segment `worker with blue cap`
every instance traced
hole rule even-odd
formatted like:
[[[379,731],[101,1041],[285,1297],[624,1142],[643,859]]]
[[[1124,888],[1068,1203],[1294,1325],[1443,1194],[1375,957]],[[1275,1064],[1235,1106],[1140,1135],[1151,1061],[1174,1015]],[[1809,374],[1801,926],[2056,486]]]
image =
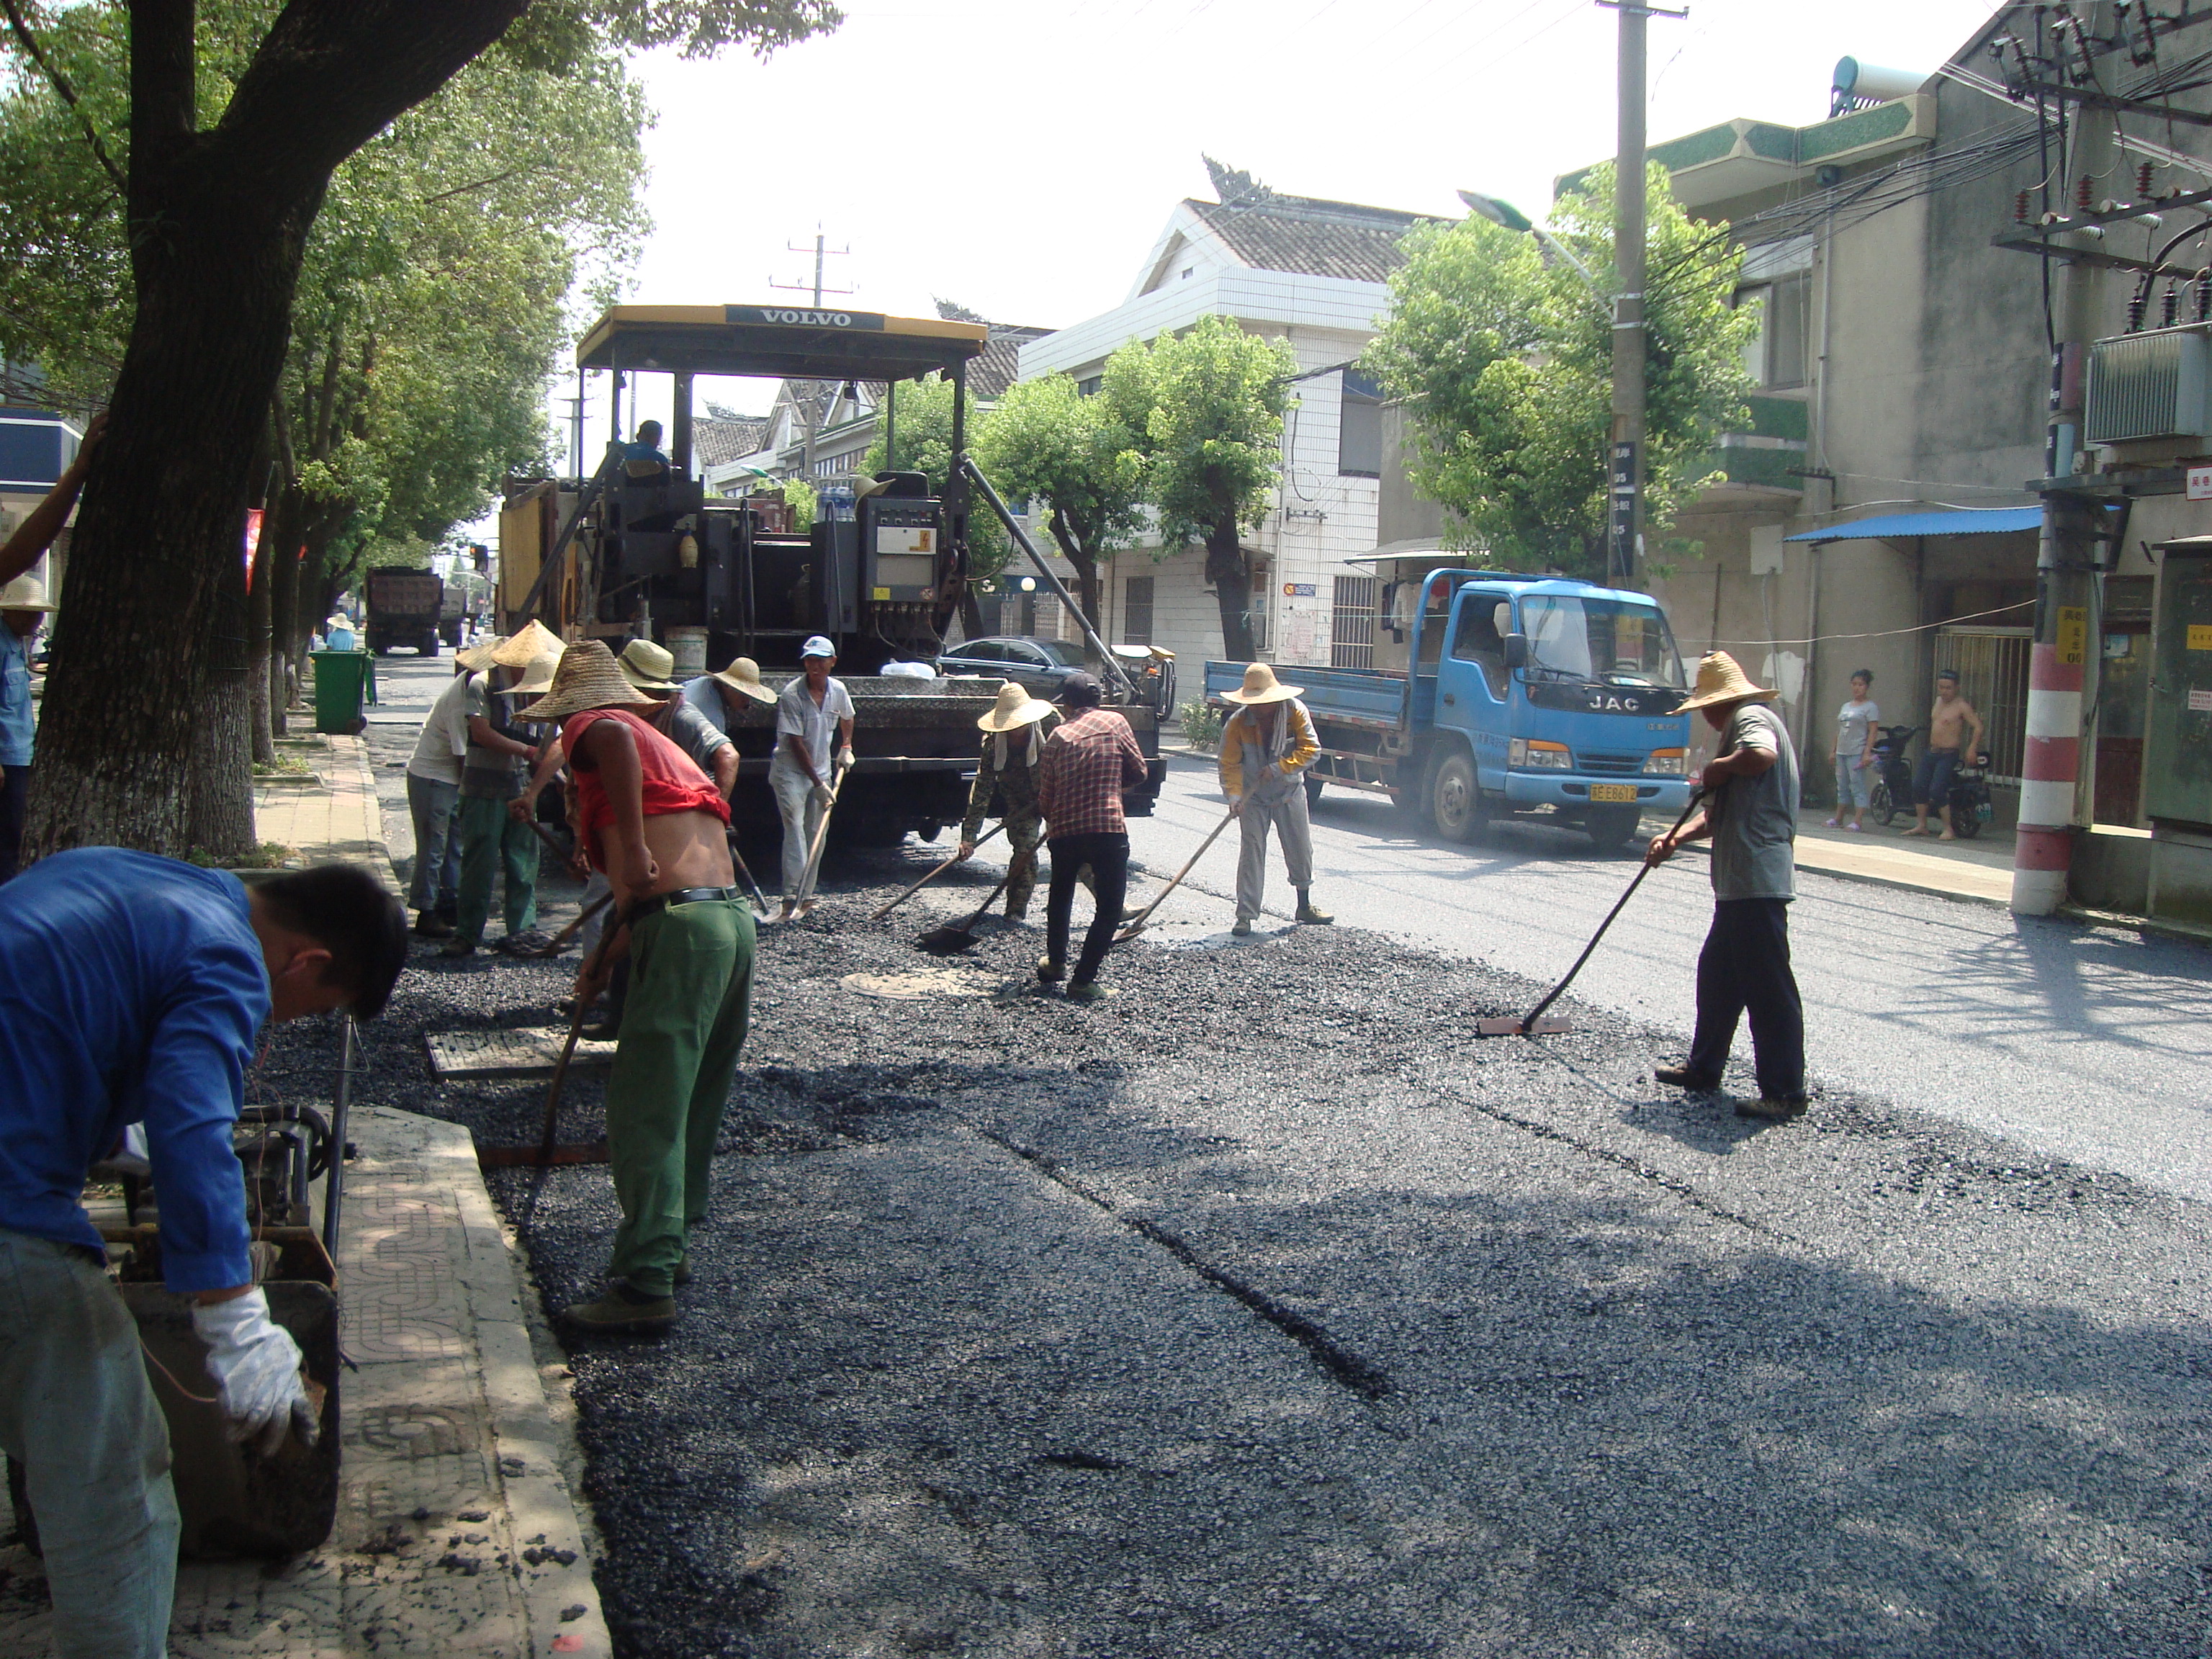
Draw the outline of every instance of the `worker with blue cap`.
[[[776,746],[769,776],[781,818],[781,906],[777,921],[787,921],[811,910],[815,902],[810,854],[823,817],[834,796],[834,778],[854,762],[851,744],[855,709],[846,686],[830,675],[836,660],[836,646],[826,636],[808,637],[801,649],[802,674],[787,684],[776,702]]]

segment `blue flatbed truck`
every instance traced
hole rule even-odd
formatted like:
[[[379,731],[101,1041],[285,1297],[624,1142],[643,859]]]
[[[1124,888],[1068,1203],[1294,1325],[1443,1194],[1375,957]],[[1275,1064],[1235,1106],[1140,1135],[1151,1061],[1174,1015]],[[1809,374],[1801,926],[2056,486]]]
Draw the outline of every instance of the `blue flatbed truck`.
[[[1377,654],[1402,654],[1407,668],[1279,667],[1284,680],[1301,686],[1322,749],[1306,784],[1312,800],[1328,785],[1386,796],[1452,842],[1475,842],[1493,822],[1525,817],[1581,827],[1600,848],[1615,848],[1636,836],[1644,812],[1678,813],[1688,800],[1689,717],[1674,712],[1687,695],[1683,669],[1662,610],[1650,596],[1566,579],[1439,568],[1399,585],[1380,615]],[[1206,663],[1206,702],[1225,710],[1224,693],[1241,684],[1243,664]]]

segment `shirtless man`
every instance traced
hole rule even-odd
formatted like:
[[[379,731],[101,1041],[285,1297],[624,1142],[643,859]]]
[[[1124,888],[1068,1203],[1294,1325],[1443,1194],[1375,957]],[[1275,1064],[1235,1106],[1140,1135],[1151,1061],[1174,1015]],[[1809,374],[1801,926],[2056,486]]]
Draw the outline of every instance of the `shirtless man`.
[[[619,921],[605,962],[587,962],[575,982],[579,1006],[588,1006],[603,990],[609,962],[627,955],[630,981],[605,1102],[610,1161],[623,1218],[613,1243],[607,1290],[598,1300],[568,1306],[562,1316],[573,1328],[603,1333],[652,1333],[674,1323],[674,1288],[688,1280],[685,1230],[706,1214],[712,1152],[746,1032],[755,939],[752,915],[736,885],[725,834],[729,811],[715,783],[643,717],[655,703],[632,688],[603,642],[589,640],[568,647],[546,696],[521,712],[520,719],[562,721],[564,750],[576,781],[578,842],[611,884]]]
[[[1926,836],[1929,832],[1926,817],[1931,805],[1940,810],[1942,842],[1956,840],[1949,802],[1953,773],[1964,757],[1979,754],[1985,728],[1982,717],[1959,692],[1959,675],[1948,668],[1936,675],[1936,700],[1931,711],[1928,744],[1916,769],[1914,781],[1916,823],[1904,835]],[[1961,728],[1971,726],[1972,738],[1962,744]]]

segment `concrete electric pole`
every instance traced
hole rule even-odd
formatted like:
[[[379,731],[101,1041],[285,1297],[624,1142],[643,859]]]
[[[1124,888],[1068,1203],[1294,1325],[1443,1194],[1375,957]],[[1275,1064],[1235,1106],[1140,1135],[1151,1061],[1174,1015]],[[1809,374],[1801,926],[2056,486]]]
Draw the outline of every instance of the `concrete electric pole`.
[[[1646,19],[1651,15],[1685,18],[1687,9],[1669,10],[1630,0],[1596,0],[1618,13],[1618,125],[1615,228],[1616,291],[1612,326],[1612,416],[1608,463],[1607,580],[1626,588],[1638,586],[1641,559],[1643,458],[1645,435],[1646,284]]]

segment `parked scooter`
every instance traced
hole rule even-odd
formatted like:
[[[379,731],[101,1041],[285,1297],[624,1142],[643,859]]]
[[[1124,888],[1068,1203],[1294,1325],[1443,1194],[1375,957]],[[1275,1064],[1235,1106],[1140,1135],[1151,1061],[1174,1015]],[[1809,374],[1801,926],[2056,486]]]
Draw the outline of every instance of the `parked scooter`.
[[[1901,813],[1911,811],[1915,801],[1913,768],[1906,756],[1911,741],[1924,727],[1901,725],[1881,726],[1874,750],[1877,777],[1869,793],[1869,814],[1886,828]],[[1975,838],[1994,813],[1987,770],[1990,757],[1985,751],[1970,758],[1963,757],[1952,774],[1948,801],[1954,833],[1961,839]]]

